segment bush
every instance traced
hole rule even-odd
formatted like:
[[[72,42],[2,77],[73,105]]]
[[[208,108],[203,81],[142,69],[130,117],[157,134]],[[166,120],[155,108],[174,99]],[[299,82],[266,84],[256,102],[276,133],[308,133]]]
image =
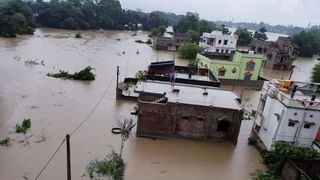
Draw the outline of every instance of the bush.
[[[91,161],[88,167],[87,166],[87,171],[91,179],[98,179],[94,176],[111,176],[113,180],[123,180],[124,176],[125,166],[125,164],[123,160],[120,156],[120,155],[113,151],[105,158],[105,159],[100,161],[96,160],[95,161]]]
[[[198,53],[200,53],[202,49],[201,49],[200,45],[199,47],[196,43],[189,43],[187,44],[183,44],[183,45],[179,47],[178,52],[181,57],[181,58],[188,59],[195,59]]]
[[[138,80],[146,80],[146,78],[147,72],[145,71],[141,71],[141,70],[137,72],[135,76]]]
[[[144,43],[148,44],[152,44],[152,43],[151,39],[149,39]]]
[[[3,146],[9,146],[10,144],[10,138],[7,137],[7,138],[0,140],[0,145]]]
[[[249,137],[248,140],[248,145],[253,145],[253,146],[257,145],[257,140],[255,138],[251,137]]]
[[[312,160],[316,159],[320,159],[320,153],[310,148],[296,147],[286,142],[280,141],[273,143],[273,147],[271,151],[268,151],[264,153],[263,157],[263,161],[264,163],[268,168],[267,172],[263,173],[275,177],[279,177],[281,174],[282,168],[286,159],[286,158],[303,159],[308,159]]]
[[[312,82],[319,83],[320,83],[320,64],[316,64],[318,65],[315,65],[313,69],[311,78]]]
[[[82,80],[88,81],[92,80],[95,80],[95,73],[94,75],[91,71],[94,69],[92,67],[88,66],[82,70],[73,74],[69,74],[68,71],[59,70],[59,73],[49,73],[46,75],[52,77],[57,78],[67,79]]]
[[[80,33],[76,33],[75,36],[75,38],[82,38],[82,35]]]
[[[28,129],[31,128],[31,120],[29,119],[24,119],[21,125],[19,124],[20,123],[16,124],[16,133],[21,133],[25,134]]]

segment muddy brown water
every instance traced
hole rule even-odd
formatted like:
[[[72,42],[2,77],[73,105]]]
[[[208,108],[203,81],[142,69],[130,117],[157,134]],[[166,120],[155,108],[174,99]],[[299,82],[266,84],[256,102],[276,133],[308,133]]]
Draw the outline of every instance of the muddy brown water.
[[[86,172],[86,167],[90,160],[103,158],[112,148],[118,152],[120,145],[120,137],[113,135],[110,131],[116,124],[117,119],[136,118],[130,114],[136,104],[134,102],[116,101],[115,97],[116,73],[116,66],[120,66],[120,79],[129,76],[134,76],[135,72],[146,68],[151,61],[157,61],[175,59],[178,64],[187,64],[187,61],[181,60],[172,52],[157,52],[145,44],[138,44],[133,41],[138,39],[147,40],[147,32],[138,32],[137,36],[131,36],[135,32],[121,31],[91,31],[81,32],[85,38],[78,39],[74,38],[75,31],[71,31],[48,29],[38,29],[33,36],[24,36],[14,39],[0,38],[0,138],[10,137],[12,141],[10,147],[0,147],[0,180],[34,179],[66,134],[71,132],[88,114],[107,89],[107,93],[95,111],[85,124],[71,136],[72,179],[89,179],[88,176],[83,176]],[[125,179],[131,180],[186,179],[251,179],[250,173],[254,173],[256,169],[262,169],[261,158],[255,149],[247,145],[247,139],[249,135],[252,121],[243,121],[237,147],[227,142],[212,143],[180,139],[156,140],[132,137],[125,145],[124,157],[127,164]],[[55,79],[45,75],[49,72],[55,72],[61,69],[71,72],[77,71],[89,65],[95,68],[96,80],[92,82],[85,82]],[[61,149],[43,173],[39,179],[66,179],[66,159],[65,144]],[[254,109],[257,103],[258,91],[251,91],[243,87],[224,87],[243,95],[245,108]],[[303,81],[308,79],[308,73],[317,60],[303,59],[296,62],[301,67],[292,78],[300,78],[305,77]],[[25,135],[15,134],[15,125],[25,118],[32,118],[32,129]],[[25,64],[26,60],[33,60],[44,64],[35,65]],[[286,75],[281,72],[269,73],[280,77]]]

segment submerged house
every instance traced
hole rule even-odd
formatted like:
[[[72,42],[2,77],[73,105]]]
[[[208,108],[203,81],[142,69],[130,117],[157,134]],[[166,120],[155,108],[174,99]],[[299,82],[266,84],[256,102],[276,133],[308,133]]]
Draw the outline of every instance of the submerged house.
[[[200,54],[198,54],[196,59],[198,62],[198,66],[202,68],[207,68],[214,72],[217,77],[222,80],[224,79],[233,80],[253,81],[257,81],[261,72],[264,59],[264,55],[258,55],[247,53],[243,53],[237,52],[233,55],[231,60],[226,60],[210,58]]]
[[[138,82],[136,91],[139,92],[138,107],[137,136],[146,137],[180,137],[205,140],[214,140],[223,141],[227,140],[236,144],[238,138],[243,112],[240,106],[240,101],[236,95],[232,92],[223,90],[213,87],[175,83],[155,81],[148,80],[143,82]]]
[[[275,141],[286,141],[291,143],[296,146],[309,147],[319,150],[320,140],[318,136],[320,123],[320,101],[319,97],[320,93],[320,84],[309,83],[284,80],[272,80],[272,81],[264,83],[260,98],[255,121],[253,127],[253,131],[263,142],[267,149],[271,149],[272,145]]]
[[[154,44],[154,48],[157,50],[162,50],[175,51],[184,43],[190,43],[191,41],[191,35],[188,33],[177,33],[172,36],[174,37],[162,37],[160,36],[156,38]]]
[[[299,48],[292,41],[290,37],[279,37],[276,42],[270,41],[264,41],[254,40],[250,45],[250,49],[254,51],[256,53],[265,55],[267,58],[264,65],[266,68],[275,69],[289,69],[293,66],[293,62],[297,57],[299,52]]]

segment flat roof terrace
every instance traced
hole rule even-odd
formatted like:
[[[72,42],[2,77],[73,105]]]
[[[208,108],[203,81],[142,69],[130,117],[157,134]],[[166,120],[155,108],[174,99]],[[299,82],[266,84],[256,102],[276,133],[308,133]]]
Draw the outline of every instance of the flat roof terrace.
[[[162,94],[167,98],[168,102],[175,103],[179,103],[196,105],[203,106],[210,106],[220,108],[236,110],[240,110],[242,109],[240,105],[237,100],[239,97],[230,91],[223,90],[216,88],[209,88],[205,86],[197,86],[182,84],[177,83],[173,84],[167,82],[155,81],[147,81],[143,82],[138,82],[135,91],[140,93],[142,92],[158,94]]]

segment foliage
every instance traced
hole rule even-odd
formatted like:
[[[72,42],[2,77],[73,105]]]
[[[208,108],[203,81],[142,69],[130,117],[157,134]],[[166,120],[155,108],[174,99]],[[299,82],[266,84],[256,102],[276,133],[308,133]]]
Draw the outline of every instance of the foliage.
[[[188,32],[191,36],[191,41],[194,43],[198,43],[199,41],[200,36],[199,32],[192,30],[188,30]]]
[[[88,81],[95,80],[95,73],[94,75],[91,71],[94,69],[92,67],[88,66],[82,70],[73,74],[69,74],[68,71],[59,70],[59,73],[49,73],[46,75],[52,77],[56,78],[69,79],[79,80],[83,80]]]
[[[226,29],[226,27],[223,23],[220,28],[218,29],[224,33],[222,34],[231,34],[231,33],[227,27]]]
[[[123,160],[120,156],[120,155],[113,151],[107,156],[107,157],[100,161],[96,160],[95,161],[91,161],[87,168],[87,171],[91,179],[96,179],[95,175],[96,176],[104,176],[109,177],[111,176],[113,180],[123,180],[124,178],[125,164]]]
[[[146,80],[146,78],[147,72],[145,71],[141,71],[141,70],[137,72],[135,76],[138,80]]]
[[[19,124],[20,123],[16,124],[16,132],[19,133],[23,133],[25,134],[28,129],[31,128],[31,119],[24,119],[21,125]]]
[[[255,31],[253,38],[257,40],[261,40],[264,41],[268,39],[267,34],[266,36],[267,29],[266,31],[265,27],[260,28],[259,30]]]
[[[199,19],[198,15],[197,15],[193,13],[187,13],[186,16],[183,17],[174,28],[174,30],[175,32],[184,33],[188,32],[189,30],[198,31],[199,29]]]
[[[312,82],[319,83],[320,83],[320,64],[316,64],[313,69],[311,78]]]
[[[319,53],[320,48],[320,29],[314,29],[316,30],[307,31],[303,31],[298,34],[296,34],[292,36],[293,40],[293,42],[299,46],[300,50],[300,55],[306,57],[312,57],[314,54]]]
[[[275,143],[274,142],[272,150],[270,151],[265,152],[263,156],[263,160],[264,164],[268,167],[267,174],[274,177],[279,177],[281,173],[282,168],[286,158],[307,159],[320,159],[320,153],[310,148],[296,147],[286,142],[279,141]]]
[[[257,144],[257,140],[255,138],[251,137],[249,137],[248,140],[248,145],[256,145]]]
[[[189,43],[187,44],[183,44],[183,45],[179,47],[178,52],[181,57],[181,58],[188,59],[195,59],[198,53],[200,53],[202,49],[201,48],[200,46],[195,43]]]
[[[9,146],[10,144],[10,138],[6,137],[8,138],[2,139],[0,141],[0,145],[3,146]]]
[[[151,39],[149,39],[144,43],[148,44],[152,44],[152,43]]]
[[[82,38],[82,35],[80,33],[76,33],[75,36],[75,38]]]
[[[242,46],[247,46],[252,42],[253,38],[253,36],[251,32],[250,32],[246,29],[244,29],[238,28],[235,32],[236,35],[238,35],[238,40],[237,45]]]
[[[158,28],[152,28],[150,31],[149,37],[156,37],[161,35],[160,29]]]
[[[34,30],[34,26],[32,10],[30,9],[26,3],[20,0],[13,0],[11,1],[10,1],[4,6],[0,8],[0,36],[5,37],[16,37],[17,34],[33,34]]]

